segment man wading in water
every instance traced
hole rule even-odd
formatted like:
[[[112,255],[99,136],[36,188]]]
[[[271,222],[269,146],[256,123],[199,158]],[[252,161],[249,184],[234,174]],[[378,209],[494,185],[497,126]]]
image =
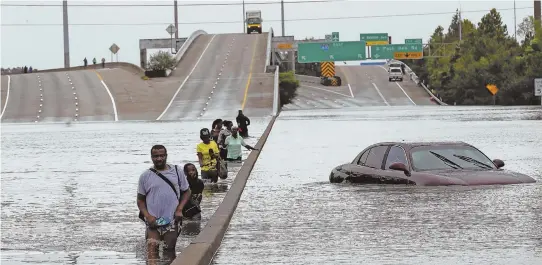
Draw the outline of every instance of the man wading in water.
[[[147,254],[149,259],[157,259],[159,242],[164,241],[165,245],[165,249],[171,260],[175,259],[175,248],[178,236],[181,228],[182,210],[191,195],[188,182],[182,167],[175,165],[167,164],[167,149],[162,145],[156,145],[151,148],[151,158],[154,165],[153,167],[144,171],[139,178],[137,200],[137,205],[140,211],[140,217],[145,221],[146,225]]]
[[[248,126],[250,126],[250,119],[243,114],[242,110],[239,110],[238,116],[236,117],[236,121],[240,130],[239,129],[239,134],[244,138],[249,137],[248,134]]]
[[[215,141],[211,140],[211,134],[207,128],[200,129],[200,139],[203,141],[197,145],[197,154],[201,170],[201,177],[205,180],[209,179],[212,183],[216,183],[218,181],[217,158],[219,156],[219,152],[218,147]]]

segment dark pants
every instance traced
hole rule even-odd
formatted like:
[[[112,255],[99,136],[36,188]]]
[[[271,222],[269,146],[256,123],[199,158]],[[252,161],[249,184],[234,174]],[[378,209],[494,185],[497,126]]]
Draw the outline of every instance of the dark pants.
[[[227,149],[220,149],[220,156],[222,160],[226,160],[227,156]]]
[[[246,127],[240,127],[241,131],[239,133],[240,136],[244,138],[248,137],[248,128]]]

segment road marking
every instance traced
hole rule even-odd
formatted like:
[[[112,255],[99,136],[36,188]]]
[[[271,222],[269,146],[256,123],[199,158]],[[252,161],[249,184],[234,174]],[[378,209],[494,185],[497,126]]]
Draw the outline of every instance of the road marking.
[[[115,101],[112,94],[104,81],[101,75],[95,70],[96,75],[97,75],[101,82],[104,87],[109,95],[112,103],[114,115],[114,120],[117,121],[118,121],[118,115]]]
[[[350,98],[350,96],[345,94],[340,93],[335,91],[328,90],[323,88],[316,87],[302,84],[302,85],[299,86],[302,87],[303,87],[315,89],[325,91],[331,93],[337,94],[342,96]]]
[[[249,70],[249,74],[245,89],[244,96],[241,108],[241,110],[244,110],[248,94],[248,91],[251,81],[252,74],[254,61],[256,49],[258,43],[260,38],[257,38],[253,46],[253,50],[250,67]]]
[[[7,90],[6,100],[4,104],[4,106],[2,110],[2,113],[0,115],[0,119],[2,118],[5,112],[6,108],[6,107],[8,103],[10,92],[10,87],[11,79],[10,75],[6,76],[8,77],[8,81]]]
[[[203,57],[206,51],[209,47],[212,42],[217,35],[213,35],[213,36],[207,45],[202,52],[200,56],[187,76],[184,80],[179,87],[176,92],[171,99],[169,103],[164,110],[157,118],[156,120],[160,120],[162,117],[167,111],[184,85],[187,81],[196,68]]]
[[[382,94],[378,88],[375,83],[372,83],[377,92],[383,100],[386,105],[389,106],[390,106],[390,105]]]
[[[411,102],[415,105],[417,105],[410,97],[398,82],[395,82],[395,83],[403,92]]]
[[[350,84],[348,84],[348,87],[352,98],[354,98],[354,95]]]

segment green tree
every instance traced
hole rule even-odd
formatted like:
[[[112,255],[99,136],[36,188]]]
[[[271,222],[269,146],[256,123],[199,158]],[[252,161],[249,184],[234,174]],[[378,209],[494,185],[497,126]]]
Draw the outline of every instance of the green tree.
[[[174,57],[167,52],[165,51],[158,51],[158,52],[152,55],[151,56],[148,65],[148,69],[149,69],[153,71],[160,71],[174,68],[176,64],[176,61]]]

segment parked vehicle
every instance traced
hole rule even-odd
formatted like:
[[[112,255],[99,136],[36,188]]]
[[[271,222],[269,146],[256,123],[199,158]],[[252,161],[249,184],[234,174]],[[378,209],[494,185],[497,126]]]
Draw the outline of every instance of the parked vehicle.
[[[329,177],[331,183],[340,183],[345,181],[353,183],[370,184],[401,184],[427,186],[452,185],[482,185],[505,184],[533,183],[537,180],[520,173],[502,169],[505,165],[503,161],[499,159],[491,160],[483,153],[472,145],[462,142],[436,142],[432,143],[416,142],[407,143],[401,142],[382,142],[370,146],[358,154],[352,162],[340,165],[334,168]]]

